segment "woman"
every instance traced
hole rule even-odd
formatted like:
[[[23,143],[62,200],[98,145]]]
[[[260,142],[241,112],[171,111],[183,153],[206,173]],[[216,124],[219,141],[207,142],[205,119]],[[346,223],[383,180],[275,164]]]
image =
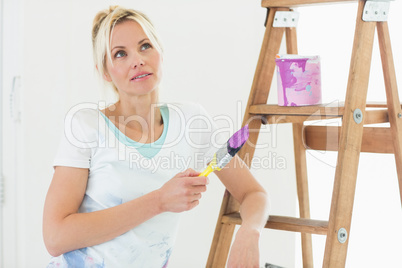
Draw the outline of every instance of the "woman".
[[[116,6],[98,13],[94,20],[92,35],[95,65],[102,78],[113,87],[119,98],[117,102],[104,110],[94,109],[81,109],[66,117],[66,130],[54,163],[55,173],[45,201],[43,230],[45,245],[53,258],[48,267],[167,267],[176,232],[179,213],[192,209],[197,205],[208,183],[208,177],[197,177],[200,173],[188,167],[196,168],[199,154],[208,160],[216,150],[210,145],[215,127],[207,131],[194,132],[194,125],[201,129],[208,115],[199,105],[158,105],[158,88],[162,75],[162,48],[153,26],[143,13]],[[242,226],[238,231],[229,256],[228,267],[259,267],[259,236],[268,216],[267,194],[236,156],[227,166],[216,174],[229,191],[241,204]],[[180,159],[176,164],[164,164],[163,160]]]

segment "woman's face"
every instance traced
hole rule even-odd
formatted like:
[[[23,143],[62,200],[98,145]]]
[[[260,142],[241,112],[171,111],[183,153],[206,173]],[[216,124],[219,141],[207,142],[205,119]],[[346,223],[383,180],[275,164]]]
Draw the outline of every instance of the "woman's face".
[[[138,96],[148,94],[154,91],[158,88],[162,75],[162,67],[161,69],[162,58],[159,52],[153,46],[140,25],[136,21],[128,20],[116,25],[111,36],[111,55],[112,63],[107,56],[106,63],[107,72],[104,77],[109,82],[113,82],[117,88],[120,97],[126,96]]]

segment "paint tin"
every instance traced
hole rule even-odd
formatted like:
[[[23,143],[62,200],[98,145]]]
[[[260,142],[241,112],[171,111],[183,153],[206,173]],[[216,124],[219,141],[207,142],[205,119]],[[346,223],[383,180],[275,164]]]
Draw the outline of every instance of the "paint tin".
[[[321,79],[320,56],[305,56],[286,54],[288,55],[277,55],[276,61],[278,88],[278,106],[301,106],[321,104]]]

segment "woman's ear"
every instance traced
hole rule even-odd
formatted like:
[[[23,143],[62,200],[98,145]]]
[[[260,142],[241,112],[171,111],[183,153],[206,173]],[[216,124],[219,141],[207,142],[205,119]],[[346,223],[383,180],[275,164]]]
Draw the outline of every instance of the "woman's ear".
[[[112,82],[112,80],[108,73],[104,72],[103,72],[102,76],[104,80],[106,80],[108,82]],[[96,64],[96,68],[99,73],[99,71],[98,66]]]
[[[112,80],[109,75],[110,74],[108,74],[104,72],[103,75],[104,80],[106,80],[108,82],[112,82]]]

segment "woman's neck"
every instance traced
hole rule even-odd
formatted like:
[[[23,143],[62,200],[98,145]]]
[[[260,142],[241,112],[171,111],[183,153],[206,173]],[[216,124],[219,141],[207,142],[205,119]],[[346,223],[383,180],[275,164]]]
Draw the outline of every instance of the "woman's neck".
[[[122,123],[127,127],[144,131],[146,129],[150,129],[153,127],[161,126],[162,122],[162,117],[159,109],[157,105],[157,99],[156,94],[152,94],[140,96],[135,96],[128,98],[122,98],[117,102],[113,105],[109,107],[105,110],[107,116],[113,116],[116,121],[121,124]]]

